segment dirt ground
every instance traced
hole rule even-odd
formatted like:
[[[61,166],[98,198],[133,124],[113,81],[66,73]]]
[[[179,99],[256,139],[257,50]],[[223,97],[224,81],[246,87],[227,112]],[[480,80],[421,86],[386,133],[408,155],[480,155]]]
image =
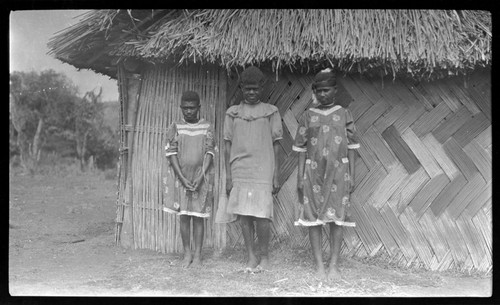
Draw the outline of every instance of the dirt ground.
[[[411,271],[349,259],[342,260],[341,266],[345,279],[340,282],[331,284],[320,282],[312,276],[312,263],[308,249],[272,250],[272,271],[255,274],[247,274],[242,271],[244,260],[242,249],[232,249],[216,254],[210,249],[204,249],[204,265],[198,269],[184,269],[180,267],[181,254],[165,254],[143,249],[135,250],[122,248],[114,245],[114,227],[116,196],[116,185],[114,180],[106,180],[103,174],[85,174],[62,177],[54,176],[39,176],[31,177],[10,173],[9,178],[9,205],[10,209],[9,232],[9,291],[11,296],[270,296],[387,297],[421,297],[460,296],[489,297],[492,292],[492,275],[468,275],[422,271]]]

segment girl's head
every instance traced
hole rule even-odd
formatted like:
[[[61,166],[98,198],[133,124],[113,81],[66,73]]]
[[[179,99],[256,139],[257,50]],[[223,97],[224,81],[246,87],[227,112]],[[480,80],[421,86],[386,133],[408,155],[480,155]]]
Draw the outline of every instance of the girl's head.
[[[327,68],[327,69],[321,71],[315,75],[312,86],[314,96],[319,103],[324,106],[331,105],[335,103],[335,97],[337,90],[336,78],[335,74],[331,69]]]
[[[265,81],[265,77],[261,70],[254,66],[250,66],[243,71],[240,77],[240,87],[242,91],[245,102],[249,104],[256,104],[260,102],[260,95],[262,91],[263,85]]]
[[[194,123],[198,122],[199,118],[200,104],[200,100],[199,96],[196,92],[192,91],[185,91],[182,95],[181,99],[181,103],[180,107],[185,121],[189,123]]]

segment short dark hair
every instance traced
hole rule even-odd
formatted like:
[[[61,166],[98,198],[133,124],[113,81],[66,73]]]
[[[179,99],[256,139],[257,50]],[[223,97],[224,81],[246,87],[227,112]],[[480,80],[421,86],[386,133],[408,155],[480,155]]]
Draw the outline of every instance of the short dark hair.
[[[196,101],[199,103],[200,103],[200,99],[199,94],[193,91],[184,91],[181,97],[181,102],[184,101]]]
[[[265,82],[265,76],[260,69],[254,66],[248,66],[242,73],[240,77],[240,85],[257,85],[262,86]]]
[[[336,76],[334,71],[328,68],[323,70],[322,70],[315,75],[312,85],[312,89],[314,90],[319,87],[327,87],[331,86],[332,87],[336,85]]]

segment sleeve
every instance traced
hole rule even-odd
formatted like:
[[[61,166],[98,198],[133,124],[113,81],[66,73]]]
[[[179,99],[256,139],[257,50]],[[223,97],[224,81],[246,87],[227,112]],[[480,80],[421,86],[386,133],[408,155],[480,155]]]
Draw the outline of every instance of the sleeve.
[[[214,148],[215,144],[214,137],[214,130],[212,125],[211,123],[209,127],[208,127],[205,139],[205,144],[204,142],[205,148],[205,153],[210,154],[213,156],[214,156]]]
[[[279,111],[275,111],[271,116],[270,121],[271,129],[271,133],[273,142],[279,140],[283,139],[283,130],[282,126],[281,117],[279,113]]]
[[[224,135],[224,140],[227,140],[232,142],[233,136],[233,130],[234,118],[227,114],[226,114],[224,122],[224,132],[223,137]]]
[[[345,112],[346,116],[346,131],[348,143],[348,149],[356,149],[360,148],[359,139],[354,123],[353,117],[351,113],[347,108]]]
[[[174,155],[178,153],[178,136],[177,129],[175,123],[172,123],[168,129],[167,134],[167,140],[165,148],[165,156],[168,157],[172,155]]]
[[[292,150],[298,152],[307,152],[307,112],[305,112],[301,117],[299,120],[299,124],[297,130],[293,146],[292,145]]]

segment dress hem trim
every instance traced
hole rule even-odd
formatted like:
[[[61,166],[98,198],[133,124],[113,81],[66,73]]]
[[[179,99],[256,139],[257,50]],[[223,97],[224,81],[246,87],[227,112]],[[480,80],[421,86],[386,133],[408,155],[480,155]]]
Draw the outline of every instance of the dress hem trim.
[[[340,226],[354,227],[357,225],[353,222],[349,222],[337,220],[326,221],[322,221],[318,219],[315,221],[308,221],[300,219],[294,222],[295,227],[296,226],[315,226],[324,225],[328,223],[334,222],[336,224]]]
[[[292,150],[298,152],[307,152],[307,149],[305,148],[298,147],[294,145],[292,145]]]
[[[202,213],[186,211],[181,211],[179,212],[166,207],[163,207],[163,211],[169,213],[179,215],[183,215],[194,216],[202,218],[209,218],[211,214],[207,213]]]
[[[248,214],[239,213],[235,212],[232,213],[232,214],[240,216],[250,216],[258,218],[267,219],[272,220],[274,218],[270,217],[260,216]]]

